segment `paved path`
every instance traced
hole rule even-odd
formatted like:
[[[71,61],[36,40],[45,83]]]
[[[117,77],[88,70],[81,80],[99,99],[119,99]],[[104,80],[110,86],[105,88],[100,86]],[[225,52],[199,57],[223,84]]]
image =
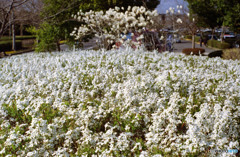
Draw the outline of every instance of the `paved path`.
[[[92,38],[94,39],[90,39],[88,40],[90,41],[81,43],[83,44],[83,48],[81,49],[87,50],[92,49],[97,46],[96,42],[96,38]],[[61,47],[61,51],[67,51],[69,48],[69,46],[65,44],[62,44]]]
[[[181,51],[185,48],[191,48],[192,46],[192,45],[191,41],[186,40],[182,40],[182,42],[180,43],[175,43],[174,46],[174,52],[183,52]],[[91,49],[95,47],[96,46],[96,42],[94,41],[97,39],[92,39],[88,42],[84,42],[83,45],[84,45],[83,49]],[[208,55],[211,52],[217,50],[215,49],[208,48],[204,46],[201,47],[205,49],[205,51],[204,55]],[[68,50],[68,46],[66,44],[62,44],[64,45],[61,45],[61,51],[63,51]],[[197,43],[195,44],[196,48],[201,48],[199,44]]]
[[[187,40],[182,40],[182,42],[180,43],[175,43],[174,46],[174,52],[183,52],[181,51],[185,48],[191,48],[192,46],[192,42]],[[212,49],[204,46],[204,45],[201,47],[200,46],[200,44],[196,43],[195,46],[197,48],[204,48],[205,49],[205,53],[203,54],[207,55],[211,52],[216,50],[217,49]]]

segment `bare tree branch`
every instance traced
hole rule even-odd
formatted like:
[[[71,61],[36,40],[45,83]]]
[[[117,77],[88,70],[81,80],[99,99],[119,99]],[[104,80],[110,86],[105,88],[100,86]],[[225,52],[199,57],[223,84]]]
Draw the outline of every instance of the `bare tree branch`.
[[[61,10],[55,14],[44,18],[43,20],[47,20],[52,18],[68,10],[76,7],[76,5],[75,4],[79,1],[75,1],[73,2],[66,8]]]
[[[6,32],[11,25],[11,24],[15,22],[19,24],[28,23],[32,23],[36,24],[38,20],[39,21],[40,21],[39,14],[41,8],[42,8],[41,4],[41,0],[1,0],[0,11],[0,37]],[[8,18],[10,18],[13,11],[14,11],[15,15],[15,18],[11,20]],[[40,3],[40,7],[39,5]]]

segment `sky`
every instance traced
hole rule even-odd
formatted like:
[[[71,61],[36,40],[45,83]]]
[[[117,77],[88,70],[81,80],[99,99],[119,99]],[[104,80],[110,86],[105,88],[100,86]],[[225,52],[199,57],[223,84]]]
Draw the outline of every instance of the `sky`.
[[[158,12],[158,13],[163,14],[167,13],[166,12],[166,10],[167,10],[171,7],[177,8],[176,7],[178,6],[176,5],[181,5],[187,8],[187,2],[183,0],[161,0],[160,6],[159,4],[156,9]]]

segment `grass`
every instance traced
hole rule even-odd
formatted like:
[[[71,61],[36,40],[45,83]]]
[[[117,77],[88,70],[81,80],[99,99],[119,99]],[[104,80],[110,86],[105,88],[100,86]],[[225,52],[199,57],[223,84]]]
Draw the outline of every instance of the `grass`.
[[[23,36],[16,36],[16,40],[20,40],[29,39],[35,39],[36,37],[32,35],[27,35]],[[12,37],[6,36],[4,36],[0,38],[0,41],[5,41],[12,40]]]

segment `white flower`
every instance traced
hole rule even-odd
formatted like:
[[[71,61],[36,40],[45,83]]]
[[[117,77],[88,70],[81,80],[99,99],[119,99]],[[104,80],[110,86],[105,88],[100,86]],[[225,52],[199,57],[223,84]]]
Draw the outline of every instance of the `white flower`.
[[[5,146],[0,152],[0,154],[5,154]]]
[[[126,41],[140,47],[134,50],[130,47],[114,50],[84,50],[44,53],[29,53],[0,59],[0,130],[0,154],[6,156],[7,150],[14,147],[17,151],[16,156],[64,156],[77,155],[80,151],[83,155],[116,156],[115,151],[131,152],[140,156],[152,156],[154,149],[177,156],[185,156],[198,153],[210,156],[227,156],[223,153],[216,154],[207,151],[209,147],[214,150],[239,148],[239,127],[240,106],[237,100],[240,96],[239,77],[240,61],[224,60],[220,58],[210,58],[194,56],[188,56],[178,53],[166,53],[148,52],[132,41]],[[114,36],[103,31],[105,41],[119,41]],[[100,33],[97,39],[102,41]],[[121,41],[125,47],[125,41]],[[156,157],[161,156],[156,153]],[[90,149],[95,152],[88,151]]]
[[[177,24],[178,23],[182,24],[182,21],[179,17],[177,20]]]

